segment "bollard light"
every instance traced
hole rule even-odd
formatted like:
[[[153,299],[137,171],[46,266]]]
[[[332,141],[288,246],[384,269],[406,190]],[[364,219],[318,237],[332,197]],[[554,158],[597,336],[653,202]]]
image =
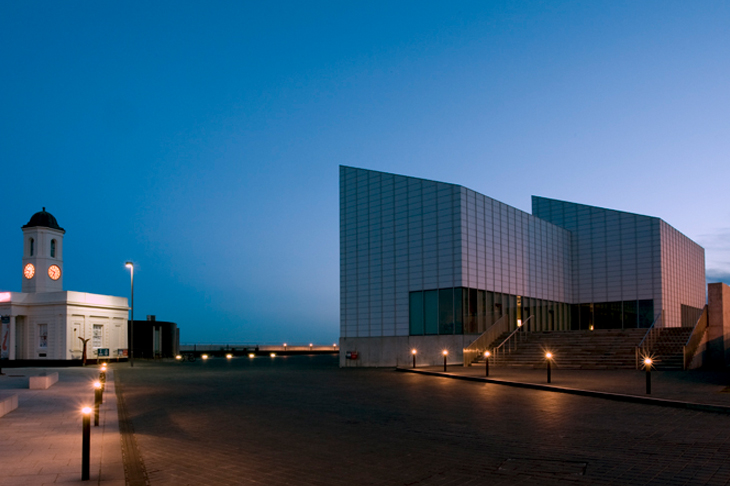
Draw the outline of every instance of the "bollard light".
[[[255,354],[253,353],[249,353],[248,356],[250,358],[254,358],[255,356]]]
[[[548,352],[545,355],[547,363],[547,383],[551,383],[551,361],[553,356],[552,353]]]
[[[448,371],[447,370],[447,362],[448,350],[443,350],[444,364],[444,372]]]
[[[646,394],[651,394],[651,370],[652,364],[653,362],[651,358],[647,357],[644,360],[645,369],[646,373]]]
[[[204,354],[201,356],[202,360],[206,360],[208,359],[208,355],[206,354]]]
[[[416,357],[417,351],[415,348],[411,350],[412,356],[412,367],[415,368],[416,368]]]
[[[229,353],[230,354],[226,354],[226,358],[228,359],[232,359],[233,355]]]
[[[178,354],[179,355],[176,355],[175,359],[179,361],[183,360],[182,359],[182,356]]]
[[[272,358],[276,357],[276,353],[272,352],[271,354],[270,352],[270,357],[272,357]]]
[[[485,359],[485,363],[486,367],[485,376],[488,377],[489,375],[489,358],[491,354],[489,351],[485,351],[484,355]]]
[[[82,480],[89,480],[90,476],[90,417],[92,409],[89,407],[82,407],[82,413],[83,417],[82,422]]]

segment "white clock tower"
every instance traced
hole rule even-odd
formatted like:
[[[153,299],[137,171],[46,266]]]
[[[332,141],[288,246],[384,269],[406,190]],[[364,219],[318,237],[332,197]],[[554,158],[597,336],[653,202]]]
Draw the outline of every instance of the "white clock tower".
[[[44,207],[42,211],[35,213],[27,224],[22,227],[24,244],[23,263],[22,292],[27,293],[58,292],[63,290],[63,237],[65,230],[59,226],[54,216],[47,212]]]

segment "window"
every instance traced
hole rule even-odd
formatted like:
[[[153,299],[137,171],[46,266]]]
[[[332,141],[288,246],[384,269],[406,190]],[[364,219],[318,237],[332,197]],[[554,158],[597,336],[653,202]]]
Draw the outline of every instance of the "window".
[[[48,345],[48,324],[38,324],[38,348],[43,349],[47,349]]]
[[[29,240],[29,256],[34,256],[34,240],[35,239],[31,238]]]
[[[50,251],[50,256],[51,258],[55,258],[56,254],[56,240],[54,239],[51,240]]]
[[[93,326],[93,348],[101,348],[102,346],[103,329],[103,325],[95,324]]]
[[[423,335],[424,333],[423,299],[423,292],[410,292],[410,310],[409,314],[410,320],[410,335]]]

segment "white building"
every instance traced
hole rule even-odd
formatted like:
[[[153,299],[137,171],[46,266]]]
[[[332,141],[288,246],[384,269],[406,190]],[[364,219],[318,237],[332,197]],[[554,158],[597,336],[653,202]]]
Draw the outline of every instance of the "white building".
[[[418,349],[421,364],[439,364],[442,349],[448,350],[450,359],[460,363],[463,349],[493,324],[505,317],[511,330],[524,322],[526,331],[554,331],[649,328],[661,315],[664,327],[693,326],[706,302],[704,249],[659,218],[533,196],[532,215],[459,185],[349,167],[340,167],[340,269],[341,297],[340,362],[342,366],[390,366],[411,362],[411,349]]]
[[[2,322],[0,341],[2,357],[12,360],[73,360],[82,358],[84,341],[88,359],[110,357],[108,358],[127,357],[127,339],[128,311],[127,298],[63,290],[63,239],[65,232],[58,224],[55,218],[43,208],[41,212],[35,213],[23,228],[22,292],[0,292],[0,314]]]

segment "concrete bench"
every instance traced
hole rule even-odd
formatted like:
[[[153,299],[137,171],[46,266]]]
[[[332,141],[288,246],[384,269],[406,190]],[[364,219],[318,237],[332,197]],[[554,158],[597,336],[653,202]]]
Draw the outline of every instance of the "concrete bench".
[[[18,408],[18,398],[17,394],[8,395],[0,396],[0,417],[1,417],[14,410]]]
[[[58,381],[59,377],[58,372],[56,372],[38,376],[33,376],[29,378],[29,389],[47,389]]]

